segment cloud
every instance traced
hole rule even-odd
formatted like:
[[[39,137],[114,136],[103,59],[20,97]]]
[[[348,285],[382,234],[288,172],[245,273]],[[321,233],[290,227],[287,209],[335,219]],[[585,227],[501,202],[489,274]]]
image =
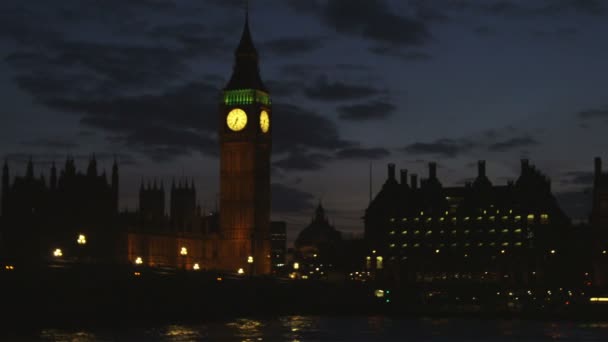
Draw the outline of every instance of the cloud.
[[[560,192],[556,193],[555,196],[558,202],[567,215],[575,221],[580,220],[587,221],[591,212],[592,196],[591,188],[587,188],[578,191]]]
[[[311,211],[314,207],[313,201],[315,197],[311,194],[292,187],[277,183],[272,183],[271,187],[272,209],[274,213],[283,213],[306,212]]]
[[[282,171],[314,171],[322,169],[331,159],[329,155],[318,153],[312,153],[301,150],[296,150],[289,153],[286,157],[273,162],[273,166]]]
[[[425,23],[421,20],[400,15],[388,5],[387,1],[383,0],[333,0],[327,2],[320,12],[323,22],[338,32],[361,37],[375,41],[404,46],[419,45],[425,44],[431,39],[431,35]]]
[[[341,138],[337,125],[332,121],[325,117],[313,112],[291,104],[275,104],[273,107],[275,127],[276,128],[273,132],[273,151],[276,153],[281,153],[303,148],[309,149],[332,150],[350,147],[355,144],[351,141],[345,140]]]
[[[337,108],[340,119],[351,121],[359,121],[382,120],[389,118],[393,114],[396,109],[394,104],[384,101],[372,101],[370,102],[353,105],[341,106]]]
[[[80,145],[75,141],[64,138],[41,138],[39,139],[25,141],[21,143],[24,146],[31,147],[35,147],[49,149],[56,149],[69,150],[77,148]]]
[[[458,140],[442,138],[430,143],[425,143],[419,142],[408,145],[404,149],[405,152],[416,155],[428,154],[451,158],[470,151],[477,146],[474,143],[465,139],[458,139]]]
[[[266,42],[263,44],[264,50],[279,55],[286,56],[299,55],[317,50],[323,47],[323,38],[317,37],[291,37],[287,38],[282,38]]]
[[[369,51],[377,55],[397,58],[403,61],[413,62],[414,61],[428,61],[432,60],[432,56],[426,52],[418,51],[404,51],[398,47],[390,46],[382,45],[384,46],[374,46],[369,48]]]
[[[531,137],[527,136],[523,136],[521,137],[516,137],[503,141],[497,142],[492,144],[487,148],[491,151],[496,152],[503,152],[519,148],[523,148],[538,145],[538,141]]]
[[[366,160],[375,160],[384,158],[389,156],[390,152],[384,148],[370,148],[354,147],[340,150],[335,154],[335,158],[342,160],[346,159],[355,160],[361,159]]]
[[[575,185],[590,186],[593,184],[595,176],[594,172],[586,171],[570,171],[572,172],[567,172],[563,174],[563,178],[561,179],[560,183],[564,185]]]
[[[308,98],[321,101],[328,101],[326,102],[360,99],[375,96],[381,92],[377,89],[369,86],[353,85],[338,81],[331,83],[328,80],[326,76],[322,76],[317,79],[315,83],[305,88],[304,93]]]
[[[603,119],[605,120],[608,119],[608,108],[598,108],[596,109],[589,109],[581,111],[576,115],[582,120]]]

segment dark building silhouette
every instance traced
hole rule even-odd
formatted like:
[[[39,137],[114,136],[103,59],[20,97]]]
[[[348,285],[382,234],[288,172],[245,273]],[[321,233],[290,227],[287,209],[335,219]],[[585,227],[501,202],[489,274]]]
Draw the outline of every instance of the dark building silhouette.
[[[191,232],[194,230],[198,220],[197,219],[200,215],[196,199],[196,191],[193,180],[189,185],[187,181],[182,182],[180,181],[176,186],[174,182],[171,187],[170,208],[170,214],[171,226],[173,230],[183,232]]]
[[[286,222],[282,221],[272,221],[270,230],[271,248],[272,272],[276,274],[283,272],[286,268],[286,259],[287,247],[286,242],[287,238],[286,231]]]
[[[163,182],[158,186],[155,180],[152,186],[149,181],[146,186],[142,180],[139,192],[139,206],[140,224],[151,230],[161,231],[166,225],[165,204],[165,192]]]
[[[328,271],[335,268],[342,260],[342,234],[331,225],[327,217],[323,207],[320,202],[310,223],[310,224],[301,231],[295,241],[295,257],[299,261],[302,272],[307,273],[307,277],[323,277],[327,275]]]
[[[602,172],[602,161],[598,156],[594,161],[594,171],[593,194],[592,210],[590,216],[590,222],[592,233],[592,247],[589,252],[593,261],[594,281],[598,286],[608,286],[608,174]]]
[[[114,259],[118,240],[116,230],[118,199],[118,167],[115,160],[112,170],[111,182],[104,171],[99,174],[96,160],[94,155],[89,161],[86,173],[77,172],[73,157],[67,157],[63,170],[58,174],[54,162],[49,171],[50,176],[48,182],[43,175],[35,177],[34,162],[30,159],[27,164],[25,175],[14,177],[11,183],[10,170],[7,160],[3,167],[2,190],[2,221],[3,257],[21,262],[36,262],[52,257],[52,252],[59,248],[67,254],[83,248],[75,243],[81,234],[96,242],[87,245],[87,255],[91,258],[98,260]]]
[[[560,208],[552,193],[550,180],[525,159],[521,163],[521,173],[517,180],[506,185],[493,185],[486,175],[485,161],[478,162],[478,174],[475,180],[462,187],[444,187],[437,177],[437,165],[430,162],[428,177],[418,186],[417,177],[413,175],[408,185],[406,169],[401,171],[399,183],[396,178],[394,164],[388,165],[388,177],[381,190],[370,204],[365,213],[365,237],[368,247],[366,259],[366,268],[375,270],[379,276],[392,282],[400,283],[475,282],[479,283],[496,282],[519,285],[543,282],[566,283],[570,282],[578,284],[582,281],[581,263],[575,263],[577,251],[571,242],[575,237],[569,219]]]

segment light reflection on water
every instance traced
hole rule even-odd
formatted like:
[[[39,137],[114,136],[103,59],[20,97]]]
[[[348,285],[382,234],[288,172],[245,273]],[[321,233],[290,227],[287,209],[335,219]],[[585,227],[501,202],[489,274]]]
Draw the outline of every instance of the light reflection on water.
[[[123,340],[132,341],[237,341],[241,342],[278,341],[300,342],[317,341],[472,341],[608,341],[608,322],[581,323],[564,321],[554,322],[511,320],[439,319],[418,319],[394,318],[383,316],[355,317],[289,316],[268,319],[246,318],[197,324],[177,325],[168,325],[156,328],[140,329],[119,332],[101,328],[94,331],[50,329],[41,331],[37,336],[37,340],[78,342]],[[0,340],[5,340],[1,334]]]

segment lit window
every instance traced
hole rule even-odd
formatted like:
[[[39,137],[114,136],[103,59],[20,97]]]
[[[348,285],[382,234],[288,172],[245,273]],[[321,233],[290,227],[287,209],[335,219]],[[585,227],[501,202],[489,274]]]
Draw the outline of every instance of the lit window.
[[[463,219],[466,221],[468,221],[470,218],[468,216]]]
[[[440,234],[444,234],[445,232],[446,231],[442,230],[441,229]]]
[[[484,218],[482,216],[478,216],[477,219],[477,220],[481,220]]]
[[[429,217],[427,218],[427,222],[429,222],[433,220],[431,219],[433,218]]]
[[[390,248],[394,248],[395,246],[394,242],[393,244],[390,244]]]
[[[407,230],[403,230],[402,233],[402,234],[406,234],[409,232]]]
[[[413,233],[416,235],[420,234],[420,232],[421,231],[417,230]]]
[[[465,247],[469,247],[470,245],[470,243],[465,243],[464,245]]]
[[[508,220],[508,216],[502,216],[502,220]]]
[[[409,244],[406,243],[402,244],[402,246],[403,248],[407,248],[409,246],[407,245]]]
[[[405,221],[409,220],[405,217],[401,219],[403,220],[401,221]]]
[[[440,217],[440,221],[444,221],[446,219],[444,217]]]
[[[484,246],[483,245],[483,242],[479,242],[478,245],[480,247]]]
[[[493,228],[489,230],[489,233],[494,233],[497,231]]]
[[[378,269],[382,269],[383,267],[383,257],[381,256],[377,256],[376,259],[376,268]]]
[[[541,214],[541,224],[547,224],[549,220],[549,215],[547,214]]]
[[[508,233],[509,231],[509,229],[505,229],[507,228],[503,229],[502,228],[502,233]]]
[[[496,245],[495,242],[491,242],[490,245],[491,246],[495,246]]]
[[[457,218],[456,217],[452,217],[451,221],[452,219],[452,222],[456,222],[457,220]]]
[[[528,223],[532,223],[534,221],[535,215],[533,214],[529,214],[527,217],[527,219]]]
[[[520,247],[522,246],[522,242],[517,242],[516,241],[515,246]]]
[[[509,242],[504,242],[503,241],[502,246],[508,246],[509,244]]]
[[[419,221],[419,218],[417,217],[413,219],[417,222]]]
[[[489,217],[490,221],[494,221],[495,220],[495,216],[491,216]]]
[[[416,248],[417,248],[421,245],[419,243],[415,243],[414,246]]]
[[[522,229],[520,228],[518,228],[513,231],[516,233],[521,233],[522,231]]]
[[[430,230],[426,232],[426,235],[431,235],[433,233],[432,230]]]
[[[457,247],[458,245],[458,243],[453,243],[452,242],[451,247]]]
[[[395,233],[394,229],[392,232],[391,230],[389,234],[391,235],[394,235]]]
[[[452,234],[456,234],[458,232],[456,230],[452,230],[451,232]]]
[[[424,211],[421,211],[420,214],[422,217],[424,215]]]
[[[515,218],[515,222],[519,222],[521,220],[521,216],[520,215],[516,215]]]
[[[468,229],[464,231],[464,234],[469,234],[470,232]]]

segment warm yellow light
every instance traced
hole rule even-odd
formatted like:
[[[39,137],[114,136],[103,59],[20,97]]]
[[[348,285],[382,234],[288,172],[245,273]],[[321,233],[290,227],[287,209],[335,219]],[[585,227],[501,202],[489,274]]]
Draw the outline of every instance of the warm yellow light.
[[[237,272],[237,273],[241,275],[245,273],[244,272],[243,268],[239,268]]]
[[[181,247],[180,251],[180,255],[184,256],[188,254],[188,251],[186,247]]]
[[[555,254],[557,252],[555,250],[551,250],[550,252],[551,254]]]
[[[140,272],[134,272],[134,276],[138,277],[142,275],[141,274]]]
[[[262,110],[260,116],[260,127],[263,133],[264,133],[268,132],[270,124],[270,119],[267,111],[266,110]]]
[[[501,250],[501,254],[505,254],[507,252],[504,250],[505,249]]]
[[[234,131],[239,131],[245,128],[247,121],[247,115],[244,110],[238,108],[234,108],[236,109],[231,110],[227,116],[226,121],[229,128]]]
[[[299,263],[297,262],[296,261],[293,265],[293,269],[296,270],[300,269],[299,268]]]
[[[198,263],[195,263],[193,266],[193,270],[200,270],[200,267]]]
[[[439,248],[438,250],[437,248],[435,251],[436,254],[439,254],[440,252]]]
[[[56,257],[62,257],[63,255],[62,250],[58,248],[53,251],[53,256]]]
[[[380,298],[384,297],[385,293],[384,290],[380,289],[378,289],[374,291],[374,295],[378,298]]]
[[[85,245],[87,243],[86,236],[83,234],[79,234],[79,235],[77,239],[77,243],[80,245]]]
[[[590,300],[592,302],[608,302],[608,297],[591,297]]]
[[[143,264],[143,260],[142,257],[137,257],[135,260],[135,264],[139,265]]]
[[[254,260],[253,256],[248,256],[247,261],[250,265],[251,264],[255,261]]]
[[[222,277],[218,277],[215,279],[219,282],[220,282],[224,279]]]

